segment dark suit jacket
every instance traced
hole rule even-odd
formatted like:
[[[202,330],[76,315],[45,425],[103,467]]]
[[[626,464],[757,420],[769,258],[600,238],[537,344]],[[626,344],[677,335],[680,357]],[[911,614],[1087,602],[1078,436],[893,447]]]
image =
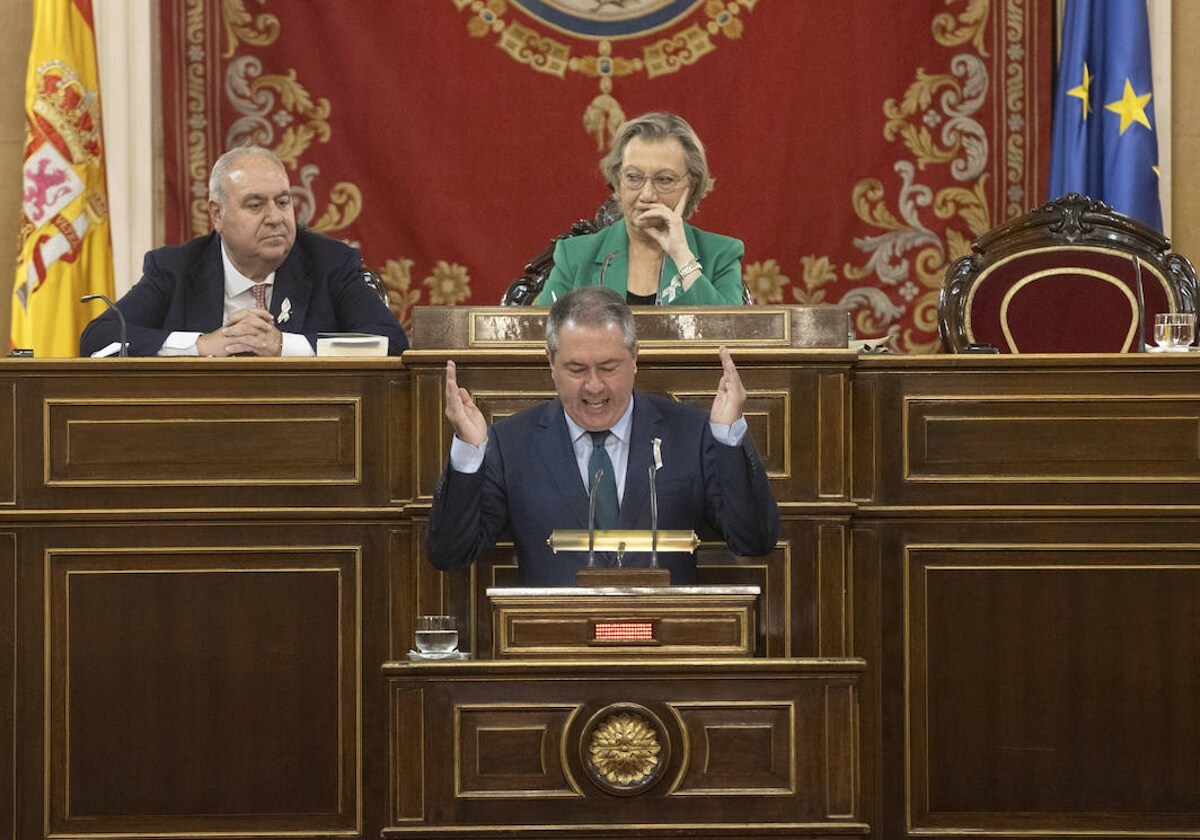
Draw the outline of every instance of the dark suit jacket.
[[[579,472],[560,400],[556,399],[499,421],[491,428],[483,467],[474,474],[458,473],[448,466],[436,486],[427,538],[427,555],[435,567],[445,570],[474,560],[508,530],[516,541],[521,583],[528,585],[573,585],[576,570],[586,565],[586,552],[554,555],[545,542],[553,529],[587,529],[588,496]],[[720,532],[735,555],[756,556],[772,552],[778,539],[779,515],[766,475],[748,435],[737,448],[720,444],[712,437],[707,414],[667,398],[635,392],[629,459],[619,525],[620,529],[650,529],[648,468],[652,461],[652,438],[660,437],[663,466],[657,473],[660,530],[699,530],[706,524]],[[694,555],[659,553],[660,565],[670,568],[673,584],[693,583],[696,573]],[[626,566],[646,566],[648,554],[629,554],[625,559]]]
[[[409,345],[402,328],[374,290],[365,283],[360,272],[361,260],[358,250],[332,239],[300,228],[291,251],[276,272],[270,310],[278,317],[283,299],[290,300],[290,317],[277,325],[280,330],[305,335],[314,348],[319,332],[360,332],[387,336],[390,355],[400,355]],[[116,303],[126,318],[131,356],[154,356],[172,331],[210,332],[220,327],[224,319],[224,271],[219,234],[213,233],[180,245],[154,249],[145,255],[142,278]],[[110,309],[87,324],[80,338],[80,354],[86,357],[119,339],[119,319]]]

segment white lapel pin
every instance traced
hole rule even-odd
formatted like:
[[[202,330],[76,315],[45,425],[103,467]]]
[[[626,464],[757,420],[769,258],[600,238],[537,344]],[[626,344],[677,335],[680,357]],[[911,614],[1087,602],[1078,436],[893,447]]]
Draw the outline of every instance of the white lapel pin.
[[[290,318],[291,307],[290,298],[285,297],[281,304],[280,312],[276,319],[277,323],[283,323],[289,320]]]
[[[656,471],[662,469],[663,465],[661,453],[661,439],[656,437],[652,439],[654,464]]]

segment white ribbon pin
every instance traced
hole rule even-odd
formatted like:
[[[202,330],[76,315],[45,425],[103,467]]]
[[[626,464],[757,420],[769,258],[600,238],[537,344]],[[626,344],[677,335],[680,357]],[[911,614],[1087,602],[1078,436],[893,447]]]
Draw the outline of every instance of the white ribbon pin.
[[[276,319],[277,323],[284,323],[290,319],[291,306],[290,299],[285,297],[280,306],[280,312]]]
[[[656,437],[652,439],[654,465],[656,471],[662,469],[663,465],[661,453],[661,439]]]

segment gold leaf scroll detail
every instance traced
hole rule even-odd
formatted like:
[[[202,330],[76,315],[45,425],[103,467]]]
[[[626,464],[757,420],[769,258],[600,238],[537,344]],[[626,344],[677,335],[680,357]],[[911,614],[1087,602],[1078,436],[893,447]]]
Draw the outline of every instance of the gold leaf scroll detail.
[[[608,147],[618,128],[624,123],[626,116],[618,101],[607,93],[603,93],[594,98],[584,113],[583,122],[586,131],[597,139],[597,152],[603,151]]]
[[[886,193],[884,186],[878,179],[867,178],[861,180],[854,188],[852,194],[852,205],[858,218],[868,223],[888,230],[900,230],[903,226],[899,220],[891,213],[882,200]]]
[[[331,131],[328,120],[331,110],[329,101],[324,98],[314,101],[305,88],[296,80],[296,72],[293,67],[284,75],[270,74],[259,77],[250,84],[251,92],[257,95],[264,87],[273,90],[278,94],[281,105],[289,113],[296,114],[306,120],[284,130],[274,151],[281,161],[293,169],[297,166],[299,158],[314,140],[324,143],[330,139]]]
[[[938,43],[944,46],[953,47],[969,42],[984,57],[988,56],[984,37],[990,0],[969,0],[967,8],[956,16],[947,12],[935,16],[932,23],[933,36]],[[955,0],[945,0],[947,6]]]
[[[981,236],[993,227],[984,190],[987,175],[983,174],[971,190],[960,187],[949,187],[938,192],[933,203],[933,211],[937,217],[946,220],[957,216],[965,222],[973,240]],[[958,254],[951,257],[955,259],[966,254]]]
[[[388,260],[379,273],[387,291],[389,307],[403,325],[407,328],[411,328],[411,309],[419,301],[420,291],[411,289],[411,271],[414,261],[406,257],[394,260]]]
[[[241,41],[258,46],[266,46],[275,42],[280,32],[280,23],[276,16],[269,14],[253,15],[245,9],[245,0],[222,0],[222,17],[224,22],[227,44],[222,58],[231,58]],[[260,6],[264,4],[266,0],[257,0]]]
[[[652,79],[659,76],[680,71],[682,67],[696,63],[701,58],[716,49],[708,33],[697,24],[694,24],[671,37],[646,46],[643,51],[644,61],[648,78]]]
[[[918,68],[916,81],[912,83],[899,103],[891,97],[885,101],[883,111],[888,120],[884,127],[884,137],[889,141],[895,140],[898,135],[915,156],[919,168],[924,169],[928,163],[944,164],[954,159],[960,150],[960,144],[956,142],[954,146],[939,148],[927,126],[918,126],[909,122],[909,118],[919,111],[926,111],[932,103],[935,93],[941,88],[950,88],[961,95],[961,88],[956,79],[948,74],[927,74],[923,68]]]
[[[337,182],[331,190],[331,202],[319,218],[309,226],[314,231],[326,233],[343,229],[352,224],[360,215],[363,201],[360,189],[355,184],[347,182]]]
[[[517,61],[528,65],[537,71],[564,79],[571,50],[567,45],[550,38],[539,35],[536,31],[515,22],[510,22],[503,32],[497,46]]]

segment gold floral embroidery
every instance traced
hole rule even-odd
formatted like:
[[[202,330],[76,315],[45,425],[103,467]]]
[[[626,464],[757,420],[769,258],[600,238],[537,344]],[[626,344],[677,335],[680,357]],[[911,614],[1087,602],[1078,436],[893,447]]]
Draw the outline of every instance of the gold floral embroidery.
[[[810,255],[802,257],[803,288],[792,286],[792,293],[797,302],[804,304],[815,304],[825,302],[825,290],[821,287],[837,280],[837,275],[828,256],[817,257]]]
[[[379,273],[388,294],[389,307],[400,322],[407,327],[411,327],[411,310],[419,301],[421,291],[411,289],[411,271],[414,261],[407,258],[389,259]]]
[[[470,296],[470,279],[467,267],[442,260],[438,260],[433,269],[432,274],[424,279],[423,283],[429,290],[429,304],[434,305],[455,305]]]
[[[222,15],[226,33],[227,45],[222,57],[229,58],[233,55],[241,41],[257,46],[268,46],[276,41],[280,31],[279,19],[274,15],[268,14],[253,15],[245,9],[245,0],[222,0]],[[261,6],[266,0],[256,0]]]
[[[567,31],[568,41],[553,37],[535,28],[528,22],[509,18],[509,4],[504,0],[451,0],[458,11],[470,13],[466,25],[469,36],[476,38],[498,35],[497,46],[515,60],[539,72],[565,79],[567,71],[598,79],[599,93],[586,107],[583,119],[585,130],[597,138],[598,148],[603,149],[611,139],[611,126],[624,120],[623,109],[613,94],[614,79],[644,71],[649,79],[678,72],[717,49],[712,37],[740,38],[745,30],[745,13],[753,10],[759,0],[706,0],[703,7],[707,21],[684,24],[655,41],[641,44],[642,57],[613,55],[613,38]],[[596,54],[572,55],[571,35],[578,42],[596,42]],[[524,9],[535,21],[537,15]]]
[[[790,279],[782,273],[780,266],[775,259],[769,259],[762,262],[751,263],[743,267],[743,281],[749,290],[754,301],[761,304],[777,304],[783,301],[782,288],[790,283]]]

